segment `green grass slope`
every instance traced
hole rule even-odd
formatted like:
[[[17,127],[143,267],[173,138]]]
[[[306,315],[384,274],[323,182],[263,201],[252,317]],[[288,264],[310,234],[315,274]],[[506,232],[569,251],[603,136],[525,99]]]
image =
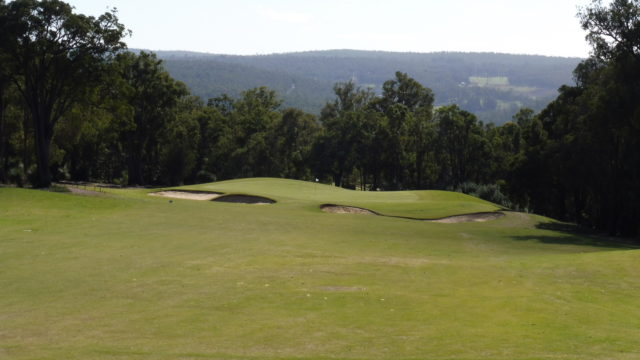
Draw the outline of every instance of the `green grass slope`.
[[[104,196],[84,196],[0,187],[0,359],[595,359],[640,359],[640,279],[638,273],[640,250],[617,245],[602,246],[602,239],[559,231],[550,220],[517,212],[487,223],[441,224],[378,216],[322,213],[317,207],[324,202],[370,207],[385,213],[436,216],[495,208],[492,204],[458,194],[438,192],[365,193],[343,190],[312,183],[272,179],[247,179],[194,186],[189,188],[268,196],[278,201],[275,205],[247,205],[150,197],[144,189],[111,190]]]
[[[366,208],[385,215],[430,219],[468,213],[494,211],[500,208],[496,205],[488,202],[465,194],[445,191],[415,191],[371,192],[355,191],[322,184],[302,181],[268,178],[251,178],[245,179],[226,181],[202,185],[185,187],[186,189],[216,191],[228,193],[249,193],[276,199],[289,205],[299,205],[319,209],[319,205],[328,203]]]

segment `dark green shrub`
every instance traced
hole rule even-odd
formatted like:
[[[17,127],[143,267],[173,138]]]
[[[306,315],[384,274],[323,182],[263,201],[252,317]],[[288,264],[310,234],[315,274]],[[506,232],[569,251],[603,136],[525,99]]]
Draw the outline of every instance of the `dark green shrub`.
[[[512,208],[512,203],[507,196],[502,193],[499,184],[478,184],[471,182],[466,182],[459,185],[456,191],[477,197],[487,201],[489,201],[502,206],[506,208]]]

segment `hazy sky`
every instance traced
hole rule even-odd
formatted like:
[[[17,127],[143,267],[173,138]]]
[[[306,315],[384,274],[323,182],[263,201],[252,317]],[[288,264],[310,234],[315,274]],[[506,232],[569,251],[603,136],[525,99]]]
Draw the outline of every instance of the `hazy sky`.
[[[117,0],[69,0],[77,12],[96,16],[113,7],[117,7],[120,20],[134,34],[126,41],[129,47],[156,50],[185,50],[229,54],[262,54],[310,50],[349,49],[423,52],[444,51],[479,51],[560,56],[587,56],[589,49],[576,16],[579,7],[588,5],[590,0],[384,0]]]

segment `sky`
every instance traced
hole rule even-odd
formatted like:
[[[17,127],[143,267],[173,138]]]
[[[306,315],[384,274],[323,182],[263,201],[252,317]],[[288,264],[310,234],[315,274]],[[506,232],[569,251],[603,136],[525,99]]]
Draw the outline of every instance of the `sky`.
[[[375,50],[407,52],[434,52],[443,51],[488,52],[574,57],[588,57],[589,47],[576,15],[579,8],[590,4],[590,0],[383,0],[125,0],[66,0],[80,13],[97,16],[115,7],[120,20],[133,34],[125,40],[129,47],[150,50],[182,50],[222,54],[252,55],[315,50],[342,49]]]

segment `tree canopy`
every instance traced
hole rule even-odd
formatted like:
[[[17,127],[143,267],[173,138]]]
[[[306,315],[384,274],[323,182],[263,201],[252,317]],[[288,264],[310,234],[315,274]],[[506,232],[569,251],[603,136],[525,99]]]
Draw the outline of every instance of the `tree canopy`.
[[[121,41],[125,33],[125,28],[118,20],[114,13],[108,12],[97,18],[74,13],[70,5],[58,0],[16,0],[7,4],[0,4],[0,43],[3,62],[2,72],[4,76],[8,77],[22,96],[34,125],[38,169],[37,184],[46,187],[52,182],[49,166],[50,146],[56,123],[81,99],[88,87],[100,80],[100,76],[106,64],[116,53],[125,48],[125,44]]]

